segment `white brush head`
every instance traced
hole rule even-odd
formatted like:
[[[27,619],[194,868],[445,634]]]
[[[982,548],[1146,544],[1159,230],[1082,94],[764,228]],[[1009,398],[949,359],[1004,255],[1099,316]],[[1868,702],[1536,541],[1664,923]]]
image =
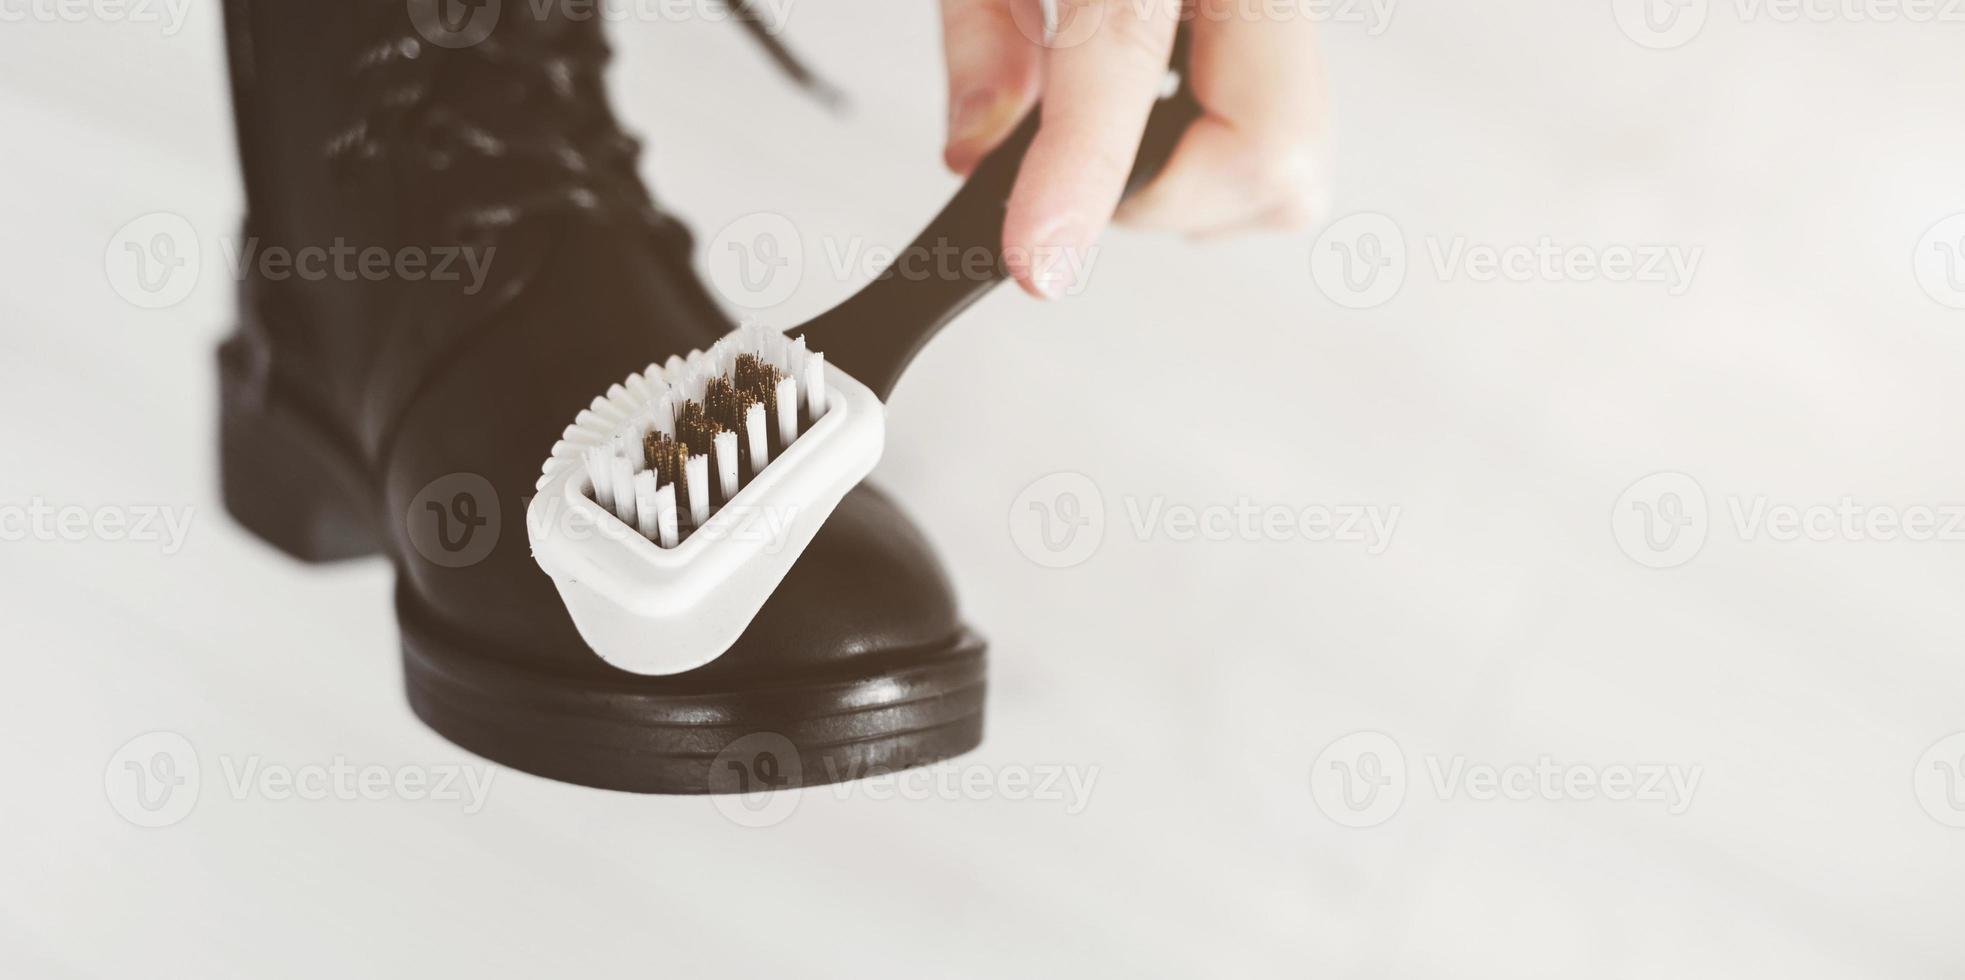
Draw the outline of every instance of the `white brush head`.
[[[766,328],[746,326],[711,347],[630,377],[581,413],[552,451],[526,515],[534,558],[553,579],[583,638],[605,661],[636,674],[659,675],[688,671],[721,656],[740,636],[841,499],[873,469],[884,448],[884,407],[871,391],[797,342]],[[715,432],[718,413],[738,423]],[[677,442],[699,437],[700,453]],[[685,417],[693,401],[701,414]]]

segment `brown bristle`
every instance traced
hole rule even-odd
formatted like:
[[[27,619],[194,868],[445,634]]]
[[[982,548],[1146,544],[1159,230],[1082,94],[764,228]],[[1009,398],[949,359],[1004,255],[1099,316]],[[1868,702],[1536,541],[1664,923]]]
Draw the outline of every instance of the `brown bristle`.
[[[740,354],[736,360],[733,374],[735,387],[741,392],[748,393],[756,403],[765,405],[767,425],[778,417],[777,386],[786,374],[752,354]]]
[[[686,445],[658,432],[649,432],[644,439],[644,450],[647,467],[656,473],[659,484],[675,484],[682,481],[690,451]]]
[[[758,400],[767,402],[774,393],[777,384],[785,374],[753,354],[740,354],[736,359],[733,375],[734,386],[739,390],[751,392]]]
[[[703,405],[692,401],[685,404],[676,421],[677,439],[688,449],[691,454],[709,456],[713,454],[715,436],[726,428],[710,417]]]
[[[736,428],[733,419],[734,405],[737,395],[736,390],[728,379],[719,377],[710,380],[706,386],[703,407],[708,417],[726,429]]]

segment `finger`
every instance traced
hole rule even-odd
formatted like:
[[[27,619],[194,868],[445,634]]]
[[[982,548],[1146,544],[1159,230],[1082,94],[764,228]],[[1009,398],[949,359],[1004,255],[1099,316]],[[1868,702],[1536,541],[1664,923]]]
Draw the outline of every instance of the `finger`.
[[[944,149],[944,162],[958,174],[967,174],[992,149],[1006,137],[1036,101],[1041,77],[1043,16],[1039,0],[942,0],[942,22],[948,86],[948,135]]]
[[[1244,136],[1217,116],[1205,116],[1194,121],[1178,143],[1160,177],[1120,204],[1114,221],[1141,229],[1183,232],[1233,225],[1266,211],[1272,206],[1267,194],[1258,194],[1248,172],[1254,169]]]
[[[1218,232],[1245,223],[1247,227],[1299,227],[1316,222],[1327,208],[1330,185],[1327,161],[1328,101],[1315,20],[1309,17],[1253,18],[1234,0],[1200,0],[1193,22],[1189,67],[1193,89],[1206,114],[1190,128],[1160,176],[1123,205],[1119,219],[1135,226],[1194,232]]]
[[[1073,285],[1092,245],[1109,222],[1133,162],[1148,115],[1164,81],[1179,8],[1178,0],[1057,0],[1058,24],[1083,24],[1082,17],[1099,17],[1099,24],[1079,45],[1051,49],[1045,61],[1041,125],[1021,168],[1009,202],[1004,229],[1004,257],[1025,291],[1040,297],[1060,295]]]

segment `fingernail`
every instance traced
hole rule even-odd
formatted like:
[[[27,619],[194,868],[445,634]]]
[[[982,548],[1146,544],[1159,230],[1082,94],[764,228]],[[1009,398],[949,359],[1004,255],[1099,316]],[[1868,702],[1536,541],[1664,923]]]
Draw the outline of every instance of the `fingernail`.
[[[951,109],[945,156],[952,167],[959,170],[967,170],[981,154],[981,146],[995,134],[1009,101],[993,90],[985,89],[967,93],[956,100]]]
[[[1091,224],[1078,215],[1072,214],[1053,221],[1034,237],[1034,244],[1026,263],[1026,280],[1039,296],[1047,300],[1056,299],[1073,291],[1079,286],[1089,265],[1091,250]]]

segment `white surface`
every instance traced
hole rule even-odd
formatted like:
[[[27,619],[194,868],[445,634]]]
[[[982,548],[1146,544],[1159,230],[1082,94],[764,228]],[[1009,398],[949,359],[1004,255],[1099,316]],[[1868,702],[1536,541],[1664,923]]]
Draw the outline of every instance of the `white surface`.
[[[958,767],[999,788],[1017,767],[1097,767],[1083,810],[1055,801],[874,799],[870,790],[813,790],[775,827],[742,827],[706,800],[609,795],[500,771],[480,812],[437,801],[282,801],[227,790],[224,765],[469,765],[402,705],[386,568],[373,563],[320,572],[286,562],[227,523],[214,498],[212,345],[228,321],[228,277],[208,272],[180,306],[137,310],[105,285],[104,249],[125,222],[159,209],[186,216],[213,255],[239,208],[214,5],[197,5],[176,37],[139,24],[0,24],[1,227],[0,501],[193,510],[183,543],[14,540],[0,548],[9,666],[0,685],[0,974],[15,976],[1187,975],[1955,978],[1965,966],[1965,833],[1935,821],[1912,788],[1920,752],[1965,725],[1965,542],[1742,541],[1726,502],[1958,503],[1965,316],[1927,298],[1911,272],[1920,235],[1965,204],[1960,25],[1743,23],[1726,3],[1686,48],[1649,52],[1618,33],[1610,3],[1402,4],[1381,36],[1335,24],[1327,36],[1340,139],[1338,209],[1395,219],[1414,256],[1404,288],[1383,307],[1349,312],[1310,279],[1310,235],[1195,248],[1132,236],[1110,242],[1087,294],[1049,308],[996,294],[932,349],[894,398],[884,481],[945,549],[971,618],[994,642],[988,740]],[[936,171],[940,82],[930,6],[811,1],[787,35],[860,101],[842,124],[789,95],[727,24],[622,25],[617,91],[654,146],[646,170],[703,234],[760,208],[789,215],[808,235],[900,244],[954,185]],[[1531,243],[1546,235],[1565,244],[1665,243],[1706,249],[1693,287],[1488,283],[1433,274],[1424,242]],[[1425,758],[1475,762],[1658,763],[1704,767],[1691,806],[1436,798]],[[1302,508],[1321,503],[1401,508],[1392,544],[1139,539],[1126,506],[1236,504]],[[1311,795],[1312,761],[1339,737],[1368,729],[1394,737],[1414,778],[1397,815],[1369,830],[1339,827]],[[1610,526],[1620,493],[1662,470],[1696,476],[1711,506],[1708,541],[1684,566],[1654,571],[1624,555]],[[119,745],[152,729],[180,733],[195,747],[205,782],[189,816],[163,830],[134,827],[104,797]],[[1086,474],[1105,506],[1104,541],[1082,564],[1054,570],[1028,560],[1030,483],[1061,469]],[[852,284],[810,275],[773,321],[821,309]]]

